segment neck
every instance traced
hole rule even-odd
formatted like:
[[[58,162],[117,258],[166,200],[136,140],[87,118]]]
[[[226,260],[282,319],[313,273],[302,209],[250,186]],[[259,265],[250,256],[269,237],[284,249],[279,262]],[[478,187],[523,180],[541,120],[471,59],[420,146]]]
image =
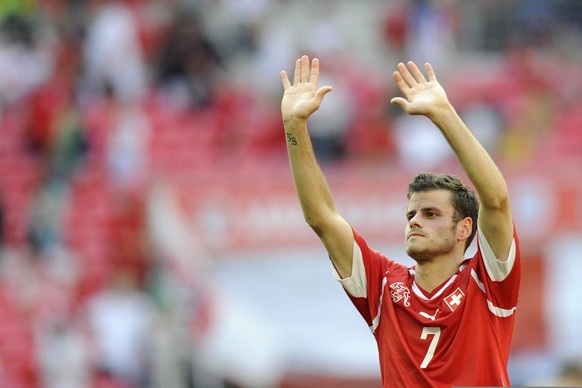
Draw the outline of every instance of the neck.
[[[428,292],[432,292],[436,288],[456,273],[463,260],[463,255],[459,258],[444,257],[418,262],[415,271],[415,281],[422,289]]]

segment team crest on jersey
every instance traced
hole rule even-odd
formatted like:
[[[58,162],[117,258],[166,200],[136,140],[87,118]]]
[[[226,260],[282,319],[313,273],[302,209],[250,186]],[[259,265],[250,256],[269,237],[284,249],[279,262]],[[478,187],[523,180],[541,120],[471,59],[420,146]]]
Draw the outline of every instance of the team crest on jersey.
[[[410,305],[410,292],[408,288],[401,282],[397,282],[390,285],[390,295],[392,299],[393,303],[398,303],[402,299],[404,306],[409,307]]]
[[[461,289],[459,288],[458,288],[452,293],[443,299],[451,311],[455,311],[455,309],[461,305],[462,300],[465,295]]]

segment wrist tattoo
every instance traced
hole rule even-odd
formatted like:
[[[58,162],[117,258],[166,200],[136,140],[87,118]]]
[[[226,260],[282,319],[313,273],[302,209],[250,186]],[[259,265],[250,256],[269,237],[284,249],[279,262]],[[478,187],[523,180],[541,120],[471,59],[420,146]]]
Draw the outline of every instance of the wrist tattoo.
[[[296,146],[298,144],[297,140],[291,133],[287,132],[286,134],[289,145],[290,144],[294,146]]]

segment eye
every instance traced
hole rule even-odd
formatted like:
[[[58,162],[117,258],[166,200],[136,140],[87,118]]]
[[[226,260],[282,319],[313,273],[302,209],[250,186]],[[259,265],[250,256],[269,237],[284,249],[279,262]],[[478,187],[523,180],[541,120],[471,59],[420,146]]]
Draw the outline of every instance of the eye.
[[[437,216],[437,213],[433,211],[427,211],[426,214],[427,218],[433,218]]]

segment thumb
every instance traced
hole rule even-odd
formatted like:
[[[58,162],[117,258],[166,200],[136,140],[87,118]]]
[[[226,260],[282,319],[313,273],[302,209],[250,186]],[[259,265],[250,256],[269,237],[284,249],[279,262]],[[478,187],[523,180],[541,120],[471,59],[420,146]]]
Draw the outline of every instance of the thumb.
[[[407,110],[406,109],[408,102],[407,100],[401,97],[395,97],[390,100],[390,102],[391,104],[398,105],[405,110]]]
[[[315,96],[318,102],[321,102],[326,94],[332,91],[334,89],[330,86],[326,86],[321,88],[316,92],[316,96]]]

